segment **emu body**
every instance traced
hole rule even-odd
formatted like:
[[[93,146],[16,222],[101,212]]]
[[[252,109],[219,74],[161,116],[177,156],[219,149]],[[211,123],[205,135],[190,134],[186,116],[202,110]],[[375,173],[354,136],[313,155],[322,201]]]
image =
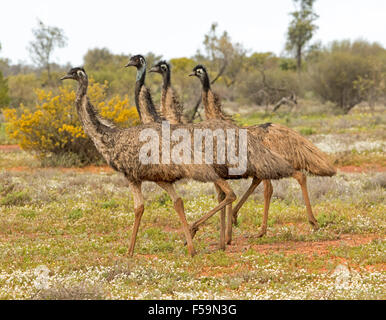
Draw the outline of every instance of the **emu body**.
[[[208,109],[212,113],[211,119],[217,119],[220,123],[226,127],[228,125],[235,125],[229,121],[231,118],[223,113],[220,117],[213,116],[221,112],[221,105],[219,105],[219,99],[210,90],[209,78],[207,77],[203,79],[203,92],[202,96],[204,101],[204,104],[214,108],[213,110]],[[232,209],[231,204],[226,207],[227,214],[223,208],[220,217],[221,224],[220,233],[220,243],[222,239],[226,239],[229,244],[231,242],[232,234]],[[261,154],[260,161],[263,166],[274,175],[274,173],[277,167],[265,164],[265,159],[268,155],[263,154],[266,150],[257,138],[247,142],[249,143],[249,148],[255,150],[256,154]],[[163,75],[162,95],[170,86],[170,69],[169,65],[162,61],[150,69]],[[252,169],[242,176],[233,176],[225,174],[221,178],[228,179],[236,179],[253,177],[255,181],[261,181],[263,173]],[[167,107],[170,112],[171,116],[168,116],[172,119],[176,119],[175,115],[172,114],[176,112],[177,107],[170,102],[169,106]],[[220,202],[224,199],[225,195],[216,185],[216,190],[218,194],[218,201]],[[196,231],[196,223],[201,223],[203,218],[192,224],[192,234],[194,235]],[[228,222],[225,227],[226,222],[225,215],[228,215]],[[178,100],[176,96],[174,100]],[[169,119],[167,115],[165,119]],[[281,157],[277,156],[275,157],[279,158]]]
[[[290,163],[294,170],[292,177],[296,179],[300,185],[307,210],[308,220],[312,226],[317,230],[318,224],[313,214],[308,194],[307,187],[306,176],[304,172],[314,175],[321,176],[332,176],[336,174],[336,170],[330,163],[327,156],[309,141],[293,130],[282,125],[268,123],[266,124],[247,127],[249,133],[255,137],[266,147],[270,150],[281,156]],[[223,112],[220,99],[211,89],[208,75],[206,70],[203,66],[199,65],[193,69],[193,75],[198,77],[202,84],[202,100],[204,104],[206,119],[223,119],[232,123],[233,121]],[[262,226],[258,236],[264,236],[267,230],[267,225],[269,206],[273,191],[272,185],[269,180],[264,179],[264,213]],[[233,210],[233,223],[237,223],[237,218],[238,212],[244,203],[257,187],[261,183],[262,179],[253,179],[252,184],[237,204]]]
[[[169,193],[174,202],[174,206],[180,216],[188,246],[189,254],[194,255],[195,251],[193,246],[191,234],[183,209],[182,201],[170,186],[169,184],[184,178],[213,183],[226,194],[224,200],[204,216],[207,219],[235,200],[235,196],[228,184],[222,177],[232,165],[228,162],[224,164],[201,165],[189,164],[174,165],[156,164],[143,164],[140,159],[141,146],[140,135],[143,130],[150,128],[156,132],[161,133],[161,125],[157,123],[144,125],[126,129],[120,128],[100,116],[87,97],[88,78],[83,68],[73,68],[62,79],[72,79],[79,82],[75,103],[79,118],[86,133],[93,141],[97,149],[112,168],[124,174],[129,183],[130,188],[133,194],[135,218],[129,249],[129,255],[133,255],[136,237],[144,210],[144,200],[141,189],[142,181],[152,181],[157,183]],[[264,178],[273,178],[272,173],[259,163],[259,153],[252,146],[259,145],[259,141],[254,141],[254,137],[250,136],[251,146],[248,140],[248,170],[261,171]],[[292,173],[291,167],[283,160],[277,157],[264,148],[262,151],[265,156],[266,165],[277,165],[281,166],[274,173],[278,176],[287,176]],[[177,125],[192,133],[196,127],[205,129],[224,128],[224,123],[216,120],[194,125]],[[233,129],[233,125],[228,126]]]

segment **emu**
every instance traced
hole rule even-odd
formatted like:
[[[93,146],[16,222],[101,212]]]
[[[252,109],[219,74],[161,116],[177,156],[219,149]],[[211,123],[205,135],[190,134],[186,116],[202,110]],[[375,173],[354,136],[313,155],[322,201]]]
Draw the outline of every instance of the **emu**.
[[[251,126],[247,127],[249,133],[259,139],[263,145],[272,151],[277,153],[290,163],[294,170],[292,177],[296,179],[300,186],[305,204],[309,222],[314,229],[318,229],[318,224],[313,214],[311,205],[307,189],[307,183],[306,176],[303,171],[309,174],[319,176],[332,176],[336,174],[336,170],[329,161],[327,156],[308,140],[293,130],[282,125],[277,124],[267,123],[267,124]],[[205,111],[206,119],[222,119],[231,123],[233,122],[230,117],[224,114],[219,96],[212,91],[207,71],[205,67],[201,65],[197,65],[190,76],[195,76],[200,79],[202,86],[202,99]],[[271,180],[264,179],[264,212],[262,225],[258,237],[266,235],[269,206],[273,191]],[[240,209],[261,182],[261,179],[254,178],[251,185],[233,210],[233,223],[237,224],[237,216]]]
[[[228,218],[226,228],[225,225],[225,209],[222,209],[220,217],[220,223],[221,225],[220,230],[222,231],[220,234],[220,240],[222,237],[226,237],[226,241],[229,245],[231,243],[232,235],[232,210],[231,205],[228,205],[226,209],[227,213],[226,214]],[[161,94],[162,96],[166,95],[166,90],[170,90],[170,80],[171,76],[170,67],[166,62],[162,61],[157,64],[151,68],[152,71],[162,74],[163,78],[162,92]],[[167,110],[166,115],[167,120],[169,116],[172,119],[176,119],[175,113],[176,113],[178,109],[174,104],[179,99],[174,95],[174,99],[170,99],[165,101],[164,105],[164,109]],[[218,119],[224,123],[228,123],[231,118],[223,113]],[[225,195],[221,190],[216,187],[216,189],[218,196],[218,201],[221,202]],[[251,176],[255,180],[260,180],[258,175],[255,174]],[[192,227],[193,237],[195,232],[194,228],[195,224],[193,223]],[[234,179],[234,177],[226,176],[225,179]],[[223,234],[225,227],[226,229],[226,234]]]
[[[171,78],[170,65],[165,61],[160,61],[148,71],[161,74],[163,78],[163,83],[161,93],[161,106],[160,110],[162,116],[166,119],[172,124],[187,123],[187,119],[183,116],[183,106],[178,97],[174,89],[171,85]]]
[[[141,55],[133,55],[125,67],[135,67],[137,70],[135,92],[135,101],[137,110],[143,124],[152,123],[158,123],[162,121],[164,116],[170,124],[179,124],[185,122],[182,113],[182,106],[178,101],[176,94],[172,91],[170,83],[170,70],[169,65],[160,62],[149,70],[149,72],[157,72],[169,70],[169,72],[163,72],[164,78],[164,84],[161,97],[161,118],[158,114],[155,108],[149,89],[145,86],[146,72],[146,59]],[[223,226],[220,231],[220,249],[225,250],[225,231]],[[221,221],[221,226],[225,225],[224,209],[222,209],[220,217]],[[169,189],[176,193],[174,186],[169,183]]]
[[[160,135],[161,125],[157,123],[144,125],[125,129],[117,127],[116,125],[100,116],[95,108],[90,102],[87,96],[88,76],[83,68],[73,68],[60,80],[71,79],[78,82],[75,104],[80,121],[85,132],[93,141],[97,149],[112,168],[117,171],[123,173],[128,181],[134,200],[134,207],[135,219],[128,252],[129,256],[133,255],[137,235],[141,219],[144,212],[144,199],[141,188],[142,181],[152,181],[157,183],[167,191],[174,202],[174,206],[182,223],[188,247],[188,252],[193,256],[195,252],[190,231],[183,208],[183,201],[169,187],[172,183],[185,178],[205,182],[215,183],[225,194],[225,199],[202,218],[207,219],[236,199],[235,195],[227,183],[222,177],[232,165],[228,162],[224,164],[202,165],[192,164],[171,165],[161,164],[143,164],[140,159],[141,147],[141,132],[146,129],[151,129]],[[248,136],[248,164],[247,173],[252,171],[260,173],[263,179],[277,178],[291,175],[293,170],[286,161],[270,152],[251,136]],[[215,120],[195,125],[175,125],[175,128],[181,128],[189,131],[192,140],[194,128],[202,128],[212,130],[226,127],[225,123]],[[231,124],[227,127],[235,129]],[[272,168],[275,170],[269,170],[265,168]]]

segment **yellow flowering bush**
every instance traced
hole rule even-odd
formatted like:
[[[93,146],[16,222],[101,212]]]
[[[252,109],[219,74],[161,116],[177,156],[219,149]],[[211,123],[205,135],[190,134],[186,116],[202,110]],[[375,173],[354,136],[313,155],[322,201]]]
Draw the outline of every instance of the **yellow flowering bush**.
[[[98,161],[100,158],[91,140],[84,132],[78,117],[74,103],[76,94],[70,87],[65,86],[59,88],[59,94],[55,95],[51,91],[47,91],[40,89],[35,90],[37,98],[37,104],[32,110],[21,104],[19,109],[7,109],[3,110],[4,115],[7,122],[7,131],[10,137],[16,141],[22,149],[35,152],[38,157],[43,160],[43,159],[57,155],[71,154],[77,156],[78,162],[83,164]],[[102,116],[113,121],[118,125],[122,127],[127,127],[135,125],[139,123],[139,118],[135,107],[130,107],[127,95],[123,99],[119,96],[115,96],[106,101],[107,81],[103,84],[96,83],[93,79],[90,79],[88,95],[92,103],[99,111]]]

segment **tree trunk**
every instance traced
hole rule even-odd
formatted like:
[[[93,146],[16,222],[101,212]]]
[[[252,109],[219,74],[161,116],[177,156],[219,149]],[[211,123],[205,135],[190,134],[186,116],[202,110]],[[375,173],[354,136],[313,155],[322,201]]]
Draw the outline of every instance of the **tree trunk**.
[[[193,109],[193,112],[189,120],[189,122],[193,122],[198,111],[198,109],[201,103],[202,98],[200,97],[195,106]]]
[[[297,56],[296,54],[297,62],[297,69],[299,75],[301,73],[302,59],[302,48],[303,47],[299,46],[297,48]]]

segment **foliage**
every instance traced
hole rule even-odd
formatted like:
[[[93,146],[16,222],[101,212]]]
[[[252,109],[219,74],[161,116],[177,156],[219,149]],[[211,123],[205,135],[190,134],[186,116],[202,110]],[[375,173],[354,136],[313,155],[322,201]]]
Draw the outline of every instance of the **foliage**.
[[[320,96],[325,101],[331,101],[337,104],[342,111],[347,113],[357,104],[366,99],[374,102],[378,98],[386,95],[386,50],[376,44],[371,44],[365,41],[357,41],[352,43],[349,41],[342,41],[340,42],[334,42],[322,51],[318,60],[311,68],[311,80],[312,90]]]
[[[59,88],[59,94],[55,95],[50,91],[46,91],[42,89],[36,89],[37,104],[33,110],[21,105],[20,110],[12,109],[5,109],[4,114],[8,124],[7,130],[10,136],[25,150],[35,151],[38,156],[42,160],[53,155],[62,155],[68,153],[78,155],[80,163],[88,163],[98,160],[99,156],[92,141],[87,137],[82,128],[74,107],[75,93],[69,86]],[[122,99],[117,95],[105,102],[106,98],[107,81],[103,84],[96,83],[91,78],[88,93],[91,100],[100,112],[102,116],[114,121],[121,126],[130,126],[136,124],[138,120],[138,116],[135,108],[129,106],[129,101],[127,96]]]
[[[241,75],[242,81],[238,81],[236,85],[236,89],[241,102],[251,104],[268,106],[266,105],[274,104],[284,97],[292,93],[300,94],[299,80],[290,64],[291,59],[279,59],[271,53],[255,53],[246,58],[245,68]]]
[[[348,112],[355,105],[363,101],[367,102],[371,107],[386,100],[386,51],[382,46],[364,41],[357,41],[353,43],[342,41],[324,47],[321,42],[309,43],[315,29],[314,20],[318,17],[313,11],[314,0],[296,0],[297,8],[292,14],[293,20],[288,32],[293,31],[293,45],[302,45],[300,57],[304,57],[304,71],[301,77],[297,77],[295,71],[299,70],[295,47],[287,46],[294,53],[294,57],[278,56],[271,52],[247,52],[242,45],[233,41],[227,31],[219,29],[217,24],[213,23],[208,32],[204,35],[202,48],[192,57],[182,57],[170,59],[172,71],[172,84],[179,96],[188,119],[196,118],[200,102],[200,82],[187,76],[196,64],[201,63],[207,67],[214,89],[220,96],[226,109],[231,108],[237,112],[236,107],[240,103],[250,105],[264,106],[266,111],[271,110],[270,106],[280,106],[282,102],[303,99],[311,100],[314,105],[327,106],[334,113]],[[60,94],[57,84],[49,79],[56,79],[69,68],[49,62],[50,74],[42,71],[42,67],[33,67],[22,63],[12,64],[9,59],[0,59],[0,70],[7,79],[9,103],[10,107],[17,108],[20,104],[32,110],[37,102],[34,90],[43,87],[46,91],[51,90],[55,96]],[[84,58],[84,66],[90,76],[100,83],[108,80],[109,86],[105,90],[105,99],[111,99],[117,95],[121,96],[128,95],[130,101],[134,101],[135,68],[124,68],[131,54],[115,54],[107,48],[94,48],[88,50]],[[155,104],[159,105],[162,78],[156,74],[147,74],[146,83],[152,94]],[[160,60],[161,56],[151,53],[145,55],[149,67]]]
[[[299,72],[301,70],[302,56],[305,45],[311,40],[314,34],[318,27],[313,22],[319,17],[313,10],[313,5],[316,0],[294,0],[295,4],[300,3],[296,11],[289,13],[293,18],[288,28],[287,34],[287,38],[286,49],[289,51],[293,51],[297,60],[297,68]]]
[[[217,34],[217,23],[212,23],[210,30],[204,37],[204,42],[205,54],[201,57],[198,53],[198,58],[204,59],[210,69],[216,70],[217,74],[211,81],[215,82],[217,78],[220,78],[228,88],[236,81],[237,76],[241,70],[243,62],[243,58],[245,55],[245,51],[241,44],[232,42],[227,32],[225,31],[220,35]]]
[[[67,40],[64,34],[63,30],[57,27],[46,26],[42,21],[38,20],[38,27],[32,30],[35,40],[30,42],[29,49],[32,60],[38,65],[46,69],[48,76],[49,80],[51,80],[50,66],[52,54],[56,47],[61,48],[66,47]]]
[[[243,65],[244,59],[246,52],[242,45],[239,43],[233,43],[227,32],[225,30],[220,36],[217,32],[218,23],[213,23],[208,33],[204,37],[203,45],[204,45],[205,52],[203,53],[198,49],[195,59],[201,63],[205,64],[208,69],[212,84],[219,80],[229,89],[237,80]],[[196,114],[201,101],[198,101],[190,115],[191,120],[194,120]]]
[[[11,106],[16,107],[22,104],[26,106],[31,106],[35,103],[36,97],[35,92],[35,88],[39,88],[41,85],[41,81],[37,77],[36,73],[30,73],[26,74],[20,73],[22,74],[13,75],[9,76],[8,81],[10,101]]]
[[[8,105],[10,101],[10,100],[8,92],[8,88],[7,79],[4,78],[2,73],[0,70],[0,109]]]

